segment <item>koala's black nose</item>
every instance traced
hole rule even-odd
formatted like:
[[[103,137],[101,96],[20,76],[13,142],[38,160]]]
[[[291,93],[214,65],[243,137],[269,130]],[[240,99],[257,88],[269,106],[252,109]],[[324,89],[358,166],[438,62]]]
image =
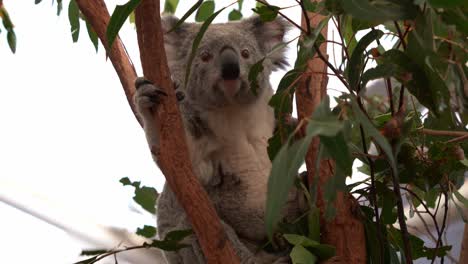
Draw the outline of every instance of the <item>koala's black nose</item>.
[[[221,68],[221,75],[224,80],[234,80],[239,78],[240,72],[239,59],[237,53],[231,48],[224,48],[221,52],[220,56]]]

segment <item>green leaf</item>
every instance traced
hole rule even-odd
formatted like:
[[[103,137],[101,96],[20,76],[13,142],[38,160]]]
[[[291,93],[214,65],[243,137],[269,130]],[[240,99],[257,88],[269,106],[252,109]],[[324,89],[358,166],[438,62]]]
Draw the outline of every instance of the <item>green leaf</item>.
[[[7,35],[7,41],[11,51],[14,53],[16,52],[16,36],[14,31],[12,30],[8,30]]]
[[[258,94],[257,89],[258,91],[259,85],[257,79],[258,75],[262,72],[264,68],[263,63],[265,59],[266,58],[264,58],[253,64],[249,70],[248,78],[249,82],[250,88],[253,94],[256,95]]]
[[[176,241],[180,241],[184,239],[186,237],[193,234],[193,230],[191,229],[186,229],[182,230],[175,230],[170,232],[166,235],[165,240]]]
[[[192,63],[202,39],[209,26],[213,21],[226,7],[223,7],[223,8],[214,13],[205,20],[195,38],[193,41],[191,52],[189,58],[187,65],[185,78],[184,87],[188,86],[187,85],[191,70]],[[177,25],[176,26],[172,29],[176,28]],[[179,22],[177,24],[179,24],[180,20]]]
[[[147,238],[151,238],[155,236],[157,231],[155,227],[154,226],[150,226],[146,225],[142,228],[137,228],[136,234],[140,235]]]
[[[164,9],[164,13],[168,13],[173,14],[175,13],[179,2],[179,0],[166,0],[165,2]]]
[[[198,10],[195,17],[195,21],[199,22],[203,22],[210,17],[213,13],[215,9],[215,2],[211,0],[206,0],[208,1],[204,1]]]
[[[42,0],[35,0],[35,4],[38,4],[42,2]]]
[[[118,33],[126,20],[135,9],[140,4],[141,0],[131,0],[123,5],[117,5],[112,14],[106,31],[107,43],[109,47],[112,47],[113,42],[117,37]]]
[[[238,3],[239,10],[242,10],[244,0],[239,0],[237,1]]]
[[[311,253],[303,247],[300,245],[296,245],[298,246],[294,246],[290,254],[291,259],[293,263],[294,264],[313,264],[317,263],[317,258]]]
[[[304,236],[302,236],[294,234],[283,234],[284,238],[291,244],[295,246],[301,246],[305,248],[316,256],[323,260],[327,259],[335,255],[335,248],[329,245],[324,244],[320,244],[320,243],[314,240],[312,240]]]
[[[91,250],[82,250],[80,254],[80,256],[91,256],[100,255],[108,252],[110,250],[104,249],[93,249]]]
[[[230,22],[231,21],[234,21],[242,19],[242,14],[239,10],[235,9],[233,9],[229,14],[228,18]]]
[[[468,199],[463,196],[458,190],[454,190],[453,193],[460,202],[463,203],[464,207],[468,208]]]
[[[321,33],[322,29],[327,25],[329,20],[331,16],[329,15],[322,19],[310,35],[305,35],[303,39],[298,41],[298,47],[297,60],[296,58],[294,69],[299,70],[305,71],[308,64],[306,63],[312,59],[316,52],[314,45],[316,42],[320,42],[324,39]]]
[[[368,136],[372,137],[374,142],[379,146],[380,146],[386,155],[390,165],[396,177],[398,172],[397,170],[396,163],[391,146],[385,137],[383,137],[359,107],[356,101],[355,97],[352,97],[352,104],[353,112],[356,117],[358,122],[363,126],[364,130]]]
[[[58,16],[60,15],[63,8],[63,5],[62,0],[57,0],[57,16]]]
[[[168,31],[168,33],[172,32],[173,31],[186,21],[187,18],[196,11],[197,11],[200,6],[203,2],[203,0],[198,0],[177,22],[173,27],[173,28]]]
[[[357,91],[361,72],[362,72],[364,66],[364,62],[365,52],[367,48],[371,43],[380,38],[383,34],[383,32],[379,30],[372,30],[365,35],[362,39],[360,39],[355,48],[347,65],[346,70],[346,75],[348,79],[349,84],[352,90]]]
[[[88,21],[86,21],[86,23],[88,35],[97,53],[98,50],[98,48],[99,42],[98,37],[96,33]]]
[[[320,241],[320,218],[319,209],[315,206],[309,210],[307,217],[308,223],[308,237],[313,240],[318,241]]]
[[[417,98],[419,102],[432,111],[436,113],[437,109],[435,102],[437,100],[429,89],[430,83],[423,69],[419,66],[409,57],[404,52],[394,49],[392,49],[384,53],[379,59],[380,65],[375,68],[368,70],[363,76],[363,84],[369,80],[379,75],[383,77],[387,77],[391,76],[395,78],[407,87],[411,94],[412,94]]]
[[[466,11],[463,11],[462,8],[452,8],[450,9],[444,9],[443,12],[439,13],[439,14],[443,21],[450,25],[455,25],[458,31],[462,32],[464,35],[468,34],[468,23],[466,23],[467,19],[467,16]]]
[[[266,212],[266,219],[265,223],[268,236],[271,238],[276,227],[280,215],[281,209],[287,199],[288,193],[294,182],[299,168],[303,162],[312,138],[316,135],[333,137],[341,131],[343,127],[343,123],[330,118],[329,98],[328,96],[323,99],[322,103],[318,106],[313,115],[313,119],[309,121],[306,130],[306,136],[299,140],[292,142],[290,135],[287,143],[282,146],[272,163],[272,167],[268,184]]]
[[[258,6],[252,10],[259,15],[262,21],[266,22],[273,21],[277,16],[280,9],[278,6],[268,5],[269,6],[263,5],[259,6]]]
[[[128,177],[124,177],[119,181],[125,186],[132,186],[135,188],[133,200],[143,208],[147,211],[152,214],[156,214],[156,201],[158,196],[158,192],[154,188],[145,186],[140,186],[140,182],[139,181],[133,182],[128,179]]]
[[[318,5],[318,2],[317,2],[310,0],[303,0],[302,2],[304,6],[305,9],[309,12],[315,12],[316,9]]]
[[[77,4],[75,0],[71,0],[69,4],[68,13],[69,20],[71,28],[71,31],[73,42],[77,42],[79,37],[80,25],[79,16],[80,12]]]
[[[462,7],[467,5],[466,0],[428,0],[429,4],[433,7],[436,8],[450,8],[459,6]]]
[[[394,20],[398,20],[411,19],[415,17],[418,9],[411,1],[400,1],[382,0],[378,1],[360,0],[348,0],[344,1],[341,1],[342,6],[346,13],[350,14],[354,17],[362,20],[366,20],[376,22],[382,22]]]
[[[328,154],[335,160],[336,164],[341,170],[346,175],[351,175],[352,171],[353,159],[352,159],[349,151],[348,146],[343,133],[338,133],[337,135],[332,137],[324,136],[320,136],[320,142],[325,148]]]
[[[369,81],[383,78],[387,78],[392,77],[397,75],[399,67],[398,65],[388,63],[386,64],[382,64],[368,70],[362,74],[361,81],[361,88],[366,88],[366,86]]]
[[[151,247],[155,247],[161,249],[165,251],[176,251],[183,248],[191,246],[186,244],[181,243],[182,240],[188,236],[193,234],[193,232],[190,228],[189,230],[175,230],[168,233],[164,239],[165,240],[153,240],[151,244],[146,244]]]

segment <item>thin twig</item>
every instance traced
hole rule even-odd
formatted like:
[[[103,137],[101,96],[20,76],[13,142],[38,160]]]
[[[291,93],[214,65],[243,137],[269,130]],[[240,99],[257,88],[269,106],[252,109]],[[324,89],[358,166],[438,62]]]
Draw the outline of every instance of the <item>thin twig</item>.
[[[307,31],[305,30],[299,25],[292,20],[287,16],[282,13],[283,12],[278,11],[278,14],[281,16],[297,28],[302,32],[305,34],[307,34]],[[265,5],[267,7],[272,10],[273,10],[272,6],[268,3],[262,0],[255,0],[258,2]]]
[[[464,140],[468,139],[468,132],[466,135],[462,136],[449,140],[444,143],[448,144],[446,143],[452,143],[464,141]]]
[[[420,133],[428,135],[437,136],[441,136],[460,137],[464,137],[468,136],[468,132],[460,131],[453,131],[439,130],[427,129],[423,128],[419,130]]]
[[[337,24],[337,30],[340,38],[342,42],[344,48],[343,49],[345,53],[346,57],[345,59],[349,61],[350,57],[348,49],[344,40],[344,38],[341,32],[341,24],[339,19],[338,17]]]
[[[399,26],[397,21],[394,21],[394,24],[397,30],[398,34],[399,37],[401,42],[400,42],[403,47],[404,51],[406,48],[406,44],[404,40],[404,35],[403,35],[401,30]]]
[[[308,34],[309,36],[312,32],[310,22],[310,18],[309,18],[307,10],[306,10],[304,5],[303,0],[296,0],[296,2],[300,5],[303,15],[306,20],[307,35]]]
[[[344,79],[342,75],[328,60],[321,52],[317,44],[315,43],[314,42],[314,47],[320,59],[334,72],[336,76],[343,84],[348,90],[351,94],[354,94],[346,80]]]
[[[374,162],[370,157],[366,157],[369,163],[370,173],[370,177],[371,181],[370,190],[371,204],[373,205],[376,222],[375,221],[377,231],[377,235],[379,243],[380,251],[380,263],[384,263],[384,244],[382,230],[382,225],[380,219],[377,201],[376,187],[375,183]],[[367,145],[366,143],[364,130],[361,124],[360,126],[360,133],[362,144],[363,150],[365,155],[368,155]]]
[[[391,176],[393,183],[394,192],[396,196],[397,208],[398,217],[400,228],[401,234],[402,234],[404,249],[404,253],[406,261],[406,264],[410,264],[413,263],[412,258],[412,254],[411,245],[409,239],[409,235],[407,227],[405,220],[404,209],[402,201],[402,196],[400,190],[400,183],[398,175],[392,170],[391,171]]]
[[[386,78],[385,81],[386,81],[387,95],[389,100],[390,108],[391,115],[394,116],[395,114],[393,98],[393,91],[391,82],[390,78]]]

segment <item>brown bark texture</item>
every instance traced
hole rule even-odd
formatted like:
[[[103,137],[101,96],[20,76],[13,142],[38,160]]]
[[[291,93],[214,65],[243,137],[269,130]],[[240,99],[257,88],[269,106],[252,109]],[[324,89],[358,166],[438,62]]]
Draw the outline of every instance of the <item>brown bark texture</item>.
[[[175,193],[179,201],[186,212],[193,227],[205,256],[207,263],[239,263],[239,259],[235,254],[231,244],[225,233],[218,216],[205,191],[199,183],[193,171],[188,152],[183,125],[178,107],[174,89],[167,63],[166,55],[164,51],[163,36],[159,9],[160,5],[159,0],[142,0],[135,14],[140,54],[144,75],[148,79],[163,88],[168,95],[154,114],[155,120],[159,120],[160,145],[157,150],[152,147],[153,152],[158,158],[158,164],[163,172],[170,187]]]
[[[176,100],[164,49],[159,8],[160,4],[158,0],[143,0],[136,11],[136,23],[142,64],[145,77],[163,89],[168,95],[154,113],[154,117],[158,119],[159,123],[160,146],[152,146],[151,152],[158,156],[158,165],[166,178],[167,182],[176,195],[180,203],[186,212],[208,263],[239,263],[239,259],[235,254],[231,244],[225,233],[217,214],[206,193],[194,175],[190,161],[182,122]],[[117,38],[109,51],[105,34],[109,20],[109,13],[103,0],[77,0],[80,9],[94,29],[105,47],[120,79],[132,109],[136,113],[133,106],[134,82],[136,78],[136,73],[119,38]]]
[[[354,198],[348,193],[339,192],[334,204],[336,208],[336,215],[334,219],[330,221],[326,221],[324,217],[325,209],[325,203],[322,188],[328,180],[334,175],[335,165],[333,160],[325,159],[321,159],[319,167],[319,171],[316,172],[315,166],[318,155],[319,144],[320,144],[319,138],[314,138],[309,149],[305,160],[308,173],[309,182],[313,184],[315,175],[318,174],[317,186],[318,191],[317,206],[320,211],[322,242],[336,246],[336,256],[333,260],[333,263],[345,263],[350,264],[366,262],[366,252],[365,233],[363,225],[358,216],[354,213],[358,205]],[[296,90],[296,101],[299,120],[310,116],[326,94],[326,89],[328,81],[327,70],[327,65],[319,58],[316,57],[308,62],[307,74],[303,75]],[[313,29],[324,17],[320,15],[312,13],[308,13],[310,20],[310,24]],[[326,42],[319,47],[322,54],[326,54]],[[307,20],[303,15],[302,22],[302,27],[307,28]],[[322,31],[323,36],[327,38],[327,26]]]

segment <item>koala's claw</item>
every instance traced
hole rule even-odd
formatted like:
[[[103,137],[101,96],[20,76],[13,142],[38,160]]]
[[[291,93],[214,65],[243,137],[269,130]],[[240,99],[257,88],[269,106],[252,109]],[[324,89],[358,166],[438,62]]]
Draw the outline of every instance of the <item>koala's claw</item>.
[[[162,96],[167,96],[166,92],[165,92],[157,87],[151,82],[139,76],[135,82],[136,91],[135,98],[135,102],[140,109],[145,108],[150,108],[160,103]]]
[[[142,86],[147,84],[151,85],[155,85],[150,81],[148,80],[143,77],[138,77],[135,81],[135,86],[137,90]]]

